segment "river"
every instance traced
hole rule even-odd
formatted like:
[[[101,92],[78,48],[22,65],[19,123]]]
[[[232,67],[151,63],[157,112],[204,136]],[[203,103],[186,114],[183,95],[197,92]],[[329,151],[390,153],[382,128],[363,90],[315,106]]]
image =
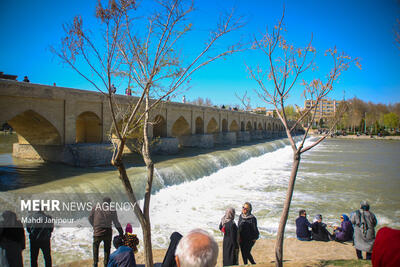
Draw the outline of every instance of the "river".
[[[184,234],[191,229],[199,227],[214,233],[216,240],[222,240],[222,236],[218,229],[218,224],[227,207],[234,207],[238,213],[244,201],[248,201],[252,203],[262,238],[275,238],[291,166],[292,153],[288,141],[284,139],[239,147],[227,148],[216,151],[204,151],[200,154],[189,151],[184,156],[170,159],[159,157],[156,164],[156,175],[154,183],[154,191],[151,201],[151,212],[153,247],[157,248],[168,247],[169,236],[174,230]],[[398,155],[400,148],[400,142],[387,140],[356,140],[328,139],[312,150],[303,155],[297,179],[285,236],[290,237],[295,236],[295,221],[299,209],[307,209],[310,222],[315,214],[322,213],[325,223],[338,224],[340,213],[349,213],[358,208],[361,200],[367,199],[378,220],[378,227],[387,226],[400,228],[400,159]],[[41,194],[52,192],[64,197],[77,193],[80,199],[87,200],[100,193],[108,193],[114,198],[125,199],[116,171],[111,168],[97,168],[79,169],[57,164],[41,163],[18,160],[11,157],[9,148],[4,148],[7,142],[3,137],[0,158],[0,202],[5,205],[13,206],[12,196],[34,193]],[[91,257],[92,230],[87,226],[87,219],[76,215],[78,223],[75,227],[57,227],[53,233],[52,242],[53,255],[55,264]],[[127,170],[136,191],[141,198],[145,179],[143,167],[131,167]],[[130,213],[118,213],[123,227],[128,222],[135,224],[134,231],[141,237],[141,230]],[[24,254],[25,260],[29,259],[28,248]]]

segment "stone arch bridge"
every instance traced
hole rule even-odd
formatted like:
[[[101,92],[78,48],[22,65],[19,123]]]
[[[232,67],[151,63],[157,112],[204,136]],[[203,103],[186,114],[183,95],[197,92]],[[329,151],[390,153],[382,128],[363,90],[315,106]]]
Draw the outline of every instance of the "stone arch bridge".
[[[12,126],[18,135],[18,144],[14,144],[13,153],[15,157],[34,158],[56,161],[79,166],[96,165],[109,162],[110,152],[110,131],[112,123],[107,98],[101,94],[97,92],[34,84],[0,79],[0,125],[7,123]],[[151,114],[153,124],[149,130],[150,137],[158,140],[152,149],[156,152],[173,153],[177,152],[179,146],[204,147],[210,148],[217,144],[233,144],[250,141],[256,139],[266,139],[285,135],[284,128],[279,119],[253,113],[237,111],[172,102],[162,102]],[[134,97],[115,94],[115,98],[121,109],[128,106],[129,102],[138,100]],[[302,131],[299,127],[296,131]]]

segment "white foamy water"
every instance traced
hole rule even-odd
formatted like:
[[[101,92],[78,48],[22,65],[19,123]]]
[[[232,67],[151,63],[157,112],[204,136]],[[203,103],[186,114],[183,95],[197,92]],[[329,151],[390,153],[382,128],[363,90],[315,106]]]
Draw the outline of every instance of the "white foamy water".
[[[274,238],[277,230],[291,169],[292,153],[291,147],[287,145],[282,148],[249,159],[235,166],[228,166],[204,177],[165,187],[163,175],[171,175],[170,170],[157,171],[155,181],[161,185],[161,189],[151,196],[151,208],[152,240],[154,248],[167,248],[170,234],[175,231],[185,234],[193,228],[202,228],[212,233],[217,240],[222,240],[222,235],[218,229],[218,224],[226,209],[233,206],[238,214],[244,202],[249,201],[253,206],[253,212],[257,218],[261,236],[265,238]],[[392,154],[397,153],[395,147],[391,153],[386,146],[378,149],[375,143],[370,148],[366,148],[367,144],[348,143],[341,141],[327,140],[302,157],[301,163],[286,229],[285,237],[295,237],[295,226],[294,221],[298,214],[299,209],[307,209],[310,222],[317,213],[322,214],[325,222],[331,224],[339,224],[339,216],[343,213],[348,214],[358,208],[360,200],[368,199],[378,219],[378,227],[385,225],[400,228],[400,197],[396,192],[400,189],[399,172],[399,164],[378,158],[374,155],[370,155],[370,151],[383,150],[388,158],[393,158]],[[67,262],[92,257],[92,229],[84,227],[80,228],[56,228],[52,238],[52,246],[55,263]],[[128,221],[137,225],[134,218],[128,218],[120,213],[120,219],[124,228]],[[219,159],[210,155],[210,161],[223,167]],[[142,241],[142,231],[138,226],[133,229]],[[389,148],[395,146],[388,143]],[[381,181],[384,176],[387,180]],[[369,149],[366,153],[363,149]],[[180,175],[185,172],[181,170]]]
[[[184,234],[195,228],[201,228],[213,233],[217,240],[222,240],[223,236],[218,229],[219,221],[228,207],[235,207],[237,214],[237,219],[243,203],[248,200],[253,206],[253,213],[258,217],[258,226],[263,237],[269,237],[276,233],[279,220],[279,213],[276,209],[281,204],[286,191],[281,189],[285,189],[290,173],[290,160],[293,152],[289,146],[285,147],[248,160],[238,165],[224,168],[208,176],[192,181],[170,186],[162,189],[152,196],[151,203],[152,242],[154,248],[166,248],[169,244],[169,237],[172,232],[177,231]],[[54,231],[52,245],[53,250],[63,254],[63,258],[68,261],[68,255],[72,254],[76,257],[86,258],[91,255],[92,232],[90,228],[58,228]],[[138,234],[140,240],[142,240],[142,230],[138,227],[134,228],[134,232]],[[128,219],[120,216],[120,220],[126,222]],[[293,226],[289,224],[287,228],[293,230]],[[115,228],[113,233],[117,234]]]

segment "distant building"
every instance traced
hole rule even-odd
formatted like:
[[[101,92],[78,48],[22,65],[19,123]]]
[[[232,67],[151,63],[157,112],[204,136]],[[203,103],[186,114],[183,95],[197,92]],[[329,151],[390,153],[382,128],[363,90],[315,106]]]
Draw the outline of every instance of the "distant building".
[[[327,99],[322,99],[318,104],[316,107],[316,112],[314,121],[315,121],[319,122],[322,118],[323,121],[326,121],[326,119],[334,116],[337,110],[339,105],[342,101],[333,100]],[[306,100],[304,104],[304,109],[308,109],[312,107],[316,102],[317,101],[311,100]]]
[[[266,116],[275,117],[276,116],[276,112],[275,109],[269,109],[267,110],[266,111]]]
[[[259,114],[265,114],[266,112],[266,108],[264,107],[258,107],[254,109],[251,111],[251,112]]]
[[[5,74],[2,72],[0,72],[0,79],[3,79],[16,80],[18,76],[16,75]]]
[[[258,107],[253,110],[256,112],[265,112],[266,110],[266,108],[264,107]]]

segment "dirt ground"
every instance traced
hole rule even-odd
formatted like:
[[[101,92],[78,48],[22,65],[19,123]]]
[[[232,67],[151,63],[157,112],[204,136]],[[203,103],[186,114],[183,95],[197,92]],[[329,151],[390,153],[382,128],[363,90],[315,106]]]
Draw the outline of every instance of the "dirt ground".
[[[298,266],[302,267],[309,266],[321,266],[321,260],[346,260],[357,259],[355,251],[351,243],[325,242],[312,241],[308,242],[303,242],[293,238],[287,238],[284,243],[284,265],[290,267]],[[274,244],[275,240],[271,239],[264,239],[262,240],[258,240],[252,250],[252,254],[259,267],[274,266]],[[60,267],[91,267],[93,263],[91,259],[60,265]],[[164,249],[153,249],[154,263],[162,263],[166,250]],[[135,255],[137,264],[144,264],[144,257],[143,252],[139,252]],[[222,266],[222,253],[221,242],[219,245],[220,249],[219,253],[217,266]],[[239,254],[239,264],[243,264],[243,262]],[[88,254],[88,258],[92,257]]]

